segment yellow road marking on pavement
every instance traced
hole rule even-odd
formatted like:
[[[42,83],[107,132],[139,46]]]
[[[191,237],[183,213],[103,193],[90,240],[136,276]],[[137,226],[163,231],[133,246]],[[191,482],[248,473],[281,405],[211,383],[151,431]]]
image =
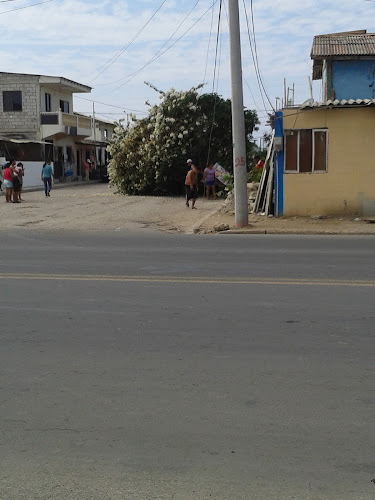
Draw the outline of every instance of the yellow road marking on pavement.
[[[124,282],[147,283],[199,283],[222,284],[243,284],[266,285],[293,285],[316,286],[336,286],[359,287],[375,287],[375,280],[344,280],[322,279],[275,278],[227,278],[197,277],[175,276],[167,276],[163,277],[157,276],[108,275],[61,274],[0,273],[0,279],[17,280],[44,280],[67,281],[101,281]]]

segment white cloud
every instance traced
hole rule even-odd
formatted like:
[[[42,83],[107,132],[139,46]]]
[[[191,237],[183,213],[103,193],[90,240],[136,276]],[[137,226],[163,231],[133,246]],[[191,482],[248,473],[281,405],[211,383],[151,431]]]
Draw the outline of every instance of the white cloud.
[[[127,79],[112,85],[102,85],[120,80],[138,70],[150,60],[170,36],[197,0],[168,0],[140,35],[102,75],[97,75],[108,63],[141,29],[161,4],[162,0],[61,0],[3,15],[8,8],[0,7],[0,17],[4,29],[0,49],[1,71],[59,75],[93,86],[92,98],[128,109],[146,109],[144,101],[157,102],[158,95],[142,83],[147,80],[164,90],[170,88],[187,89],[201,82],[204,74],[211,21],[210,12],[179,42],[130,81],[119,88]],[[284,76],[291,87],[294,82],[296,100],[300,102],[307,98],[306,77],[311,74],[310,52],[313,35],[362,28],[354,26],[360,20],[371,18],[375,10],[375,4],[361,0],[326,1],[305,0],[299,3],[293,0],[253,0],[259,62],[264,82],[272,103],[282,94]],[[241,0],[239,1],[242,21],[243,72],[247,83],[243,86],[246,107],[263,109],[250,52]],[[223,14],[219,92],[226,98],[230,96],[230,85],[227,18],[224,8]],[[215,7],[214,30],[211,41],[205,91],[211,91],[214,64],[215,35],[218,7],[218,2]],[[182,26],[174,40],[192,25],[212,4],[212,0],[201,0],[190,17]],[[90,111],[90,103],[76,99],[76,108],[82,111]],[[113,108],[107,108],[108,112],[117,111]],[[100,111],[107,111],[101,104]]]

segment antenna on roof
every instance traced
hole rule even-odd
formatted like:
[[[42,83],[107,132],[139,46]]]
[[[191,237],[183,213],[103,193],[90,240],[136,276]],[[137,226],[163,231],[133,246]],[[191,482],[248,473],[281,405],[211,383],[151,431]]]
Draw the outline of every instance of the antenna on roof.
[[[313,97],[312,84],[310,76],[307,76],[307,80],[308,90],[309,99],[313,100]]]

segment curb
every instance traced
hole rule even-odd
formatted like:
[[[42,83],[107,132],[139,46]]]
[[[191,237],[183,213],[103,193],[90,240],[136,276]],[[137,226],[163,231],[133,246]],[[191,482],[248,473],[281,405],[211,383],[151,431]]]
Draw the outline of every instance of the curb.
[[[187,230],[185,234],[194,234],[198,233],[200,228],[203,223],[211,217],[216,214],[220,211],[222,207],[221,207],[214,210],[208,214],[202,219],[196,223],[188,230]]]
[[[333,235],[354,236],[358,235],[365,236],[375,236],[375,232],[354,231],[356,232],[342,231],[328,230],[324,231],[320,230],[313,230],[302,231],[294,230],[281,230],[273,229],[271,230],[230,230],[218,232],[217,234],[248,235],[254,234],[285,235],[302,235],[300,236],[309,235]]]

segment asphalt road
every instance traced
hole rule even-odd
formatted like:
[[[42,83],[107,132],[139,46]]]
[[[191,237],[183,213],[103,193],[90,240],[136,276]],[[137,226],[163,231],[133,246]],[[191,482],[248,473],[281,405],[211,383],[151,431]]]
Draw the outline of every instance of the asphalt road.
[[[38,233],[25,231],[1,234],[0,347],[0,499],[106,500],[115,499],[205,500],[280,499],[375,499],[374,353],[375,241],[372,237],[301,237],[205,235],[186,236],[154,233]]]

